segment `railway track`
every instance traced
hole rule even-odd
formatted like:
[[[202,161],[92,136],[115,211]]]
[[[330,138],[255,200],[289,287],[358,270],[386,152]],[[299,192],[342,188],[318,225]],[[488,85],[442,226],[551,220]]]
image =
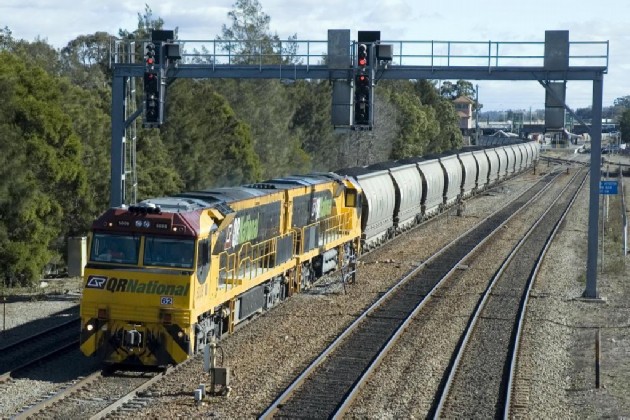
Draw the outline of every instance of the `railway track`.
[[[145,406],[150,398],[145,396],[146,391],[159,380],[196,359],[192,358],[163,372],[117,372],[110,375],[97,371],[85,377],[78,378],[70,383],[60,386],[56,392],[51,392],[41,398],[34,404],[16,413],[14,419],[27,419],[31,418],[44,419],[75,418],[84,418],[93,420],[107,418],[111,416],[132,416]]]
[[[514,248],[497,272],[480,298],[452,357],[450,365],[439,389],[430,416],[447,418],[456,417],[508,418],[519,413],[510,411],[514,387],[513,380],[516,368],[519,340],[530,290],[539,266],[550,243],[584,183],[588,172],[584,170],[578,172],[551,206],[541,216]],[[517,402],[514,407],[522,407],[524,402]]]
[[[15,374],[32,366],[46,359],[78,347],[80,322],[80,318],[74,318],[46,330],[32,335],[10,344],[2,348],[0,352],[0,383],[7,381]]]
[[[359,388],[409,322],[422,307],[442,280],[450,275],[466,257],[476,249],[523,207],[535,200],[550,184],[557,174],[550,174],[503,208],[490,216],[415,269],[366,311],[343,333],[261,414],[262,418],[274,417],[285,418],[299,417],[304,418],[327,418],[343,414]]]
[[[136,394],[150,386],[162,376],[157,372],[148,373],[126,372],[109,376],[104,374],[99,370],[85,377],[78,378],[70,383],[61,385],[57,390],[39,398],[36,403],[17,412],[12,418],[17,419],[33,419],[86,418],[97,419],[106,417],[109,413],[113,412],[138,395]]]

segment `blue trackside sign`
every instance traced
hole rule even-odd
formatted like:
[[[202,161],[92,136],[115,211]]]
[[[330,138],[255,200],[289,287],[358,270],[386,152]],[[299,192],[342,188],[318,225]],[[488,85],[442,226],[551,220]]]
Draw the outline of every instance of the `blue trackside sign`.
[[[614,195],[618,194],[618,181],[600,181],[600,194],[609,195]]]

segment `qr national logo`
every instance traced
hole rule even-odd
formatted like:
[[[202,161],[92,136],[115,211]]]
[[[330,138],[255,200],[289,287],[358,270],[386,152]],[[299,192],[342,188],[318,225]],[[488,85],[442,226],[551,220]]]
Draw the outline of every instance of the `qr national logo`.
[[[86,284],[86,288],[91,288],[104,289],[107,282],[107,277],[99,276],[89,276]]]

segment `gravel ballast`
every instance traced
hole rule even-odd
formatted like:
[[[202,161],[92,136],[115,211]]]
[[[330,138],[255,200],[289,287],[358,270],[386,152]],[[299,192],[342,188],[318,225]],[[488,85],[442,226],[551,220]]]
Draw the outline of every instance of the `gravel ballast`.
[[[146,407],[138,410],[134,417],[163,418],[256,418],[266,407],[339,332],[398,279],[464,231],[528,187],[548,170],[546,164],[539,164],[537,175],[526,174],[468,201],[463,217],[456,217],[454,211],[407,234],[387,246],[364,256],[359,263],[359,272],[356,284],[348,286],[345,295],[336,277],[329,279],[310,291],[293,297],[277,308],[245,324],[233,335],[220,343],[225,355],[225,364],[231,367],[231,389],[227,396],[210,397],[202,404],[194,403],[193,392],[200,383],[210,383],[210,378],[202,370],[201,359],[193,361],[179,371],[166,377],[151,389]],[[525,327],[517,376],[518,400],[526,402],[519,411],[519,418],[568,418],[621,417],[630,415],[630,277],[627,267],[627,257],[619,255],[618,234],[607,232],[607,241],[613,241],[607,252],[603,273],[598,270],[598,289],[604,301],[597,303],[580,299],[585,283],[588,206],[588,184],[575,204],[549,251],[532,291]],[[359,404],[347,416],[358,418],[403,418],[423,417],[430,402],[429,391],[439,380],[443,359],[419,352],[413,347],[447,346],[453,338],[447,333],[463,321],[444,306],[436,306],[430,318],[410,327],[409,332],[416,338],[401,339],[402,346],[392,351],[393,364],[381,366],[381,372],[362,391]],[[7,303],[7,321],[23,324],[76,304],[76,300]],[[458,275],[461,285],[472,287],[477,276],[487,276],[486,272],[472,265],[462,269]],[[601,388],[595,389],[595,338],[598,327],[601,335]],[[509,237],[517,236],[519,232],[506,229],[505,240],[498,240],[483,252],[498,253],[505,249]],[[448,294],[451,299],[472,300],[476,292],[452,288]],[[379,389],[381,397],[369,398],[369,389]],[[423,364],[420,370],[409,370],[415,364]],[[410,371],[406,381],[400,371]]]

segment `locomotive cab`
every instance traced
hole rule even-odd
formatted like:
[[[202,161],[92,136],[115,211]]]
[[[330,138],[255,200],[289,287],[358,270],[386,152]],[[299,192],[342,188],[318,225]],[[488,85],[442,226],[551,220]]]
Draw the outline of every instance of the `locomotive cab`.
[[[210,236],[198,240],[184,220],[157,211],[152,214],[142,212],[136,213],[123,209],[111,209],[94,224],[89,243],[89,259],[85,272],[84,287],[81,305],[82,328],[81,333],[81,350],[85,355],[98,357],[106,364],[163,366],[180,362],[188,358],[193,349],[191,342],[194,335],[190,313],[192,291],[199,275],[207,276],[209,270],[208,243]],[[201,255],[200,250],[205,250],[207,254]]]

